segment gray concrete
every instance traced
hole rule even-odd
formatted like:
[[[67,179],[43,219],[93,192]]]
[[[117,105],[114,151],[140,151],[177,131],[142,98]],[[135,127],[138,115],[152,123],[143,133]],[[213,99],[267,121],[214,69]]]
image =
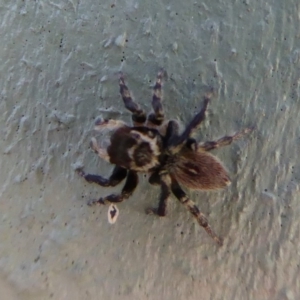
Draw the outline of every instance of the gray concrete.
[[[299,126],[300,8],[298,0],[272,1],[187,1],[111,1],[104,4],[96,0],[42,1],[1,0],[0,7],[0,94],[1,161],[0,228],[0,300],[23,299],[104,299],[162,299],[166,300],[223,299],[287,300],[300,299],[300,245],[299,158],[300,133]],[[169,78],[165,84],[164,103],[167,116],[186,124],[201,106],[201,97],[207,85],[215,86],[217,94],[210,106],[208,116],[197,137],[204,140],[220,137],[251,125],[256,125],[256,131],[246,138],[215,152],[228,168],[233,182],[227,190],[214,193],[188,192],[209,217],[211,226],[226,239],[223,247],[218,248],[176,200],[171,203],[168,216],[163,219],[145,215],[144,208],[157,203],[159,188],[149,186],[145,176],[140,175],[140,184],[131,199],[119,205],[120,215],[116,224],[110,225],[107,220],[107,207],[87,207],[87,200],[121,189],[107,189],[87,184],[74,173],[74,167],[83,164],[86,170],[104,175],[110,172],[111,166],[97,158],[88,148],[95,118],[100,115],[130,121],[130,115],[124,109],[119,95],[116,72],[122,69],[135,98],[150,111],[151,85],[160,66],[167,68]]]

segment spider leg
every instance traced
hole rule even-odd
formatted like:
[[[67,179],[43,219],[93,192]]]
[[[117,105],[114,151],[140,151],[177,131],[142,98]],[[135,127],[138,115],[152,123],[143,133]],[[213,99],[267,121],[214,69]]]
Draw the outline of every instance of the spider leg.
[[[107,187],[110,186],[115,186],[121,182],[126,176],[127,174],[127,170],[121,167],[117,166],[115,166],[112,173],[108,179],[103,177],[99,175],[89,174],[87,174],[80,168],[75,171],[88,182],[91,183],[95,183],[101,186]]]
[[[210,151],[211,150],[228,145],[232,143],[234,141],[241,138],[248,133],[249,133],[254,129],[252,128],[247,128],[243,130],[234,134],[233,136],[225,136],[215,141],[208,141],[198,145],[198,150]]]
[[[150,175],[150,176],[148,180],[149,183],[153,185],[159,185],[160,183],[160,179],[159,170],[155,171]]]
[[[121,127],[123,127],[128,126],[123,121],[119,120],[115,120],[111,119],[107,120],[107,119],[98,118],[97,120],[96,118],[94,129],[100,132],[104,130],[115,130]]]
[[[170,177],[170,176],[166,174],[167,175],[161,175],[160,178],[161,191],[158,208],[148,208],[146,211],[147,214],[149,214],[153,213],[158,215],[159,216],[165,216],[167,212],[167,204],[170,197],[171,192],[170,187],[171,182]]]
[[[171,189],[173,193],[176,197],[191,213],[196,219],[200,226],[201,226],[205,229],[209,236],[215,240],[220,246],[223,244],[223,240],[219,237],[216,234],[210,226],[206,217],[199,209],[193,201],[189,199],[189,198],[181,188],[177,182],[176,180],[172,179],[171,188]]]
[[[169,121],[167,126],[166,133],[164,138],[166,142],[167,143],[171,138],[178,137],[179,133],[179,125],[176,121],[172,120],[170,121]]]
[[[141,109],[139,105],[133,101],[129,90],[125,83],[123,74],[121,72],[120,75],[119,80],[120,92],[125,106],[131,113],[132,111],[132,119],[135,125],[143,125],[146,120],[146,114],[143,109]]]
[[[100,199],[96,200],[92,200],[88,202],[88,205],[91,206],[97,204],[116,203],[121,202],[126,199],[130,197],[134,191],[138,183],[138,177],[136,172],[129,170],[127,176],[126,181],[121,193],[122,194],[112,194]]]
[[[169,140],[169,146],[172,150],[172,152],[176,152],[180,150],[183,145],[197,129],[200,125],[204,119],[208,104],[210,100],[212,93],[207,93],[204,97],[204,103],[202,108],[200,112],[196,114],[190,123],[186,128],[182,134],[178,136],[175,136]]]
[[[169,121],[167,126],[166,133],[164,137],[164,146],[167,147],[168,147],[169,141],[170,139],[174,139],[176,136],[178,139],[179,133],[179,125],[176,121],[172,120],[170,121]],[[192,150],[195,151],[197,148],[197,143],[195,139],[193,138],[188,138],[186,141],[186,146]]]
[[[161,102],[162,94],[162,78],[164,74],[164,70],[160,70],[157,76],[156,82],[153,91],[152,105],[154,112],[149,115],[148,117],[148,121],[154,125],[158,126],[162,124],[164,120],[164,114],[163,107]]]
[[[90,145],[91,149],[97,154],[99,155],[99,157],[107,161],[108,162],[110,162],[110,158],[108,154],[106,149],[101,147],[101,146],[98,145],[97,140],[93,137],[91,140]]]

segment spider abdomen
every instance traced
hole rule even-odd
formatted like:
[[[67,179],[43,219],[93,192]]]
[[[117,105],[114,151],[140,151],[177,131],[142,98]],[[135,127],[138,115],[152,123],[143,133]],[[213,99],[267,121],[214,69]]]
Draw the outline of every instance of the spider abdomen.
[[[231,182],[226,170],[219,160],[214,156],[206,152],[202,151],[197,152],[187,149],[189,150],[184,150],[180,153],[178,155],[177,159],[173,159],[174,163],[169,167],[171,175],[179,182],[191,189],[204,190],[208,190],[221,189],[227,187]]]

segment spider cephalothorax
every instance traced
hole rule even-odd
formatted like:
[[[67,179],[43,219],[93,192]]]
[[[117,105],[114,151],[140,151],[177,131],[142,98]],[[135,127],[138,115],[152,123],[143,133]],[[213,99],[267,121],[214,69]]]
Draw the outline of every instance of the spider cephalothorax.
[[[89,205],[121,202],[132,194],[138,183],[137,172],[146,172],[150,174],[149,180],[150,184],[157,184],[161,186],[161,191],[158,208],[146,210],[161,216],[166,216],[167,201],[172,193],[188,209],[198,222],[218,244],[222,245],[222,239],[217,236],[209,225],[205,216],[181,188],[180,184],[192,189],[207,190],[223,189],[230,184],[229,176],[220,161],[207,151],[223,146],[228,145],[252,130],[248,128],[231,136],[226,136],[215,141],[210,141],[202,143],[198,143],[191,137],[204,118],[208,103],[212,94],[207,92],[204,97],[204,105],[200,112],[196,114],[192,120],[182,133],[179,133],[179,127],[176,121],[172,120],[165,123],[163,110],[161,102],[161,91],[162,79],[164,72],[159,71],[154,88],[152,102],[153,112],[147,117],[145,112],[134,102],[126,85],[122,73],[119,80],[120,90],[125,106],[132,114],[133,126],[128,125],[121,121],[113,120],[96,120],[95,130],[111,129],[112,133],[110,139],[110,145],[106,148],[100,147],[95,138],[92,139],[91,148],[102,158],[115,165],[111,176],[107,179],[97,175],[86,174],[81,168],[76,171],[89,182],[97,183],[102,186],[114,186],[127,178],[121,194],[114,194],[95,200],[90,201]]]

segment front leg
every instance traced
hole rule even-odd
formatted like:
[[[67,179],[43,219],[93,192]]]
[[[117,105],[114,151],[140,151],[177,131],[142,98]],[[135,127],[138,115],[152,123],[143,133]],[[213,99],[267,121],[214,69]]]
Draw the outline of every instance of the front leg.
[[[85,173],[82,168],[77,169],[76,172],[88,182],[91,183],[95,183],[99,185],[104,187],[115,186],[121,182],[125,178],[127,174],[127,170],[121,167],[117,166],[115,166],[111,175],[108,179],[101,176],[100,175],[88,174]]]
[[[179,126],[177,122],[173,120],[172,120],[170,121],[169,121],[164,138],[164,145],[165,147],[169,147],[171,144],[170,140],[171,141],[175,141],[173,140],[179,137]],[[188,138],[185,142],[186,147],[194,151],[196,151],[197,147],[197,143],[195,139],[193,138]],[[174,148],[171,145],[171,150],[172,152]]]
[[[131,196],[135,189],[138,183],[138,177],[136,172],[129,170],[128,173],[127,177],[126,182],[122,190],[121,194],[112,194],[100,199],[96,200],[92,200],[88,202],[88,205],[91,206],[97,204],[116,203],[121,202],[126,199],[127,199]]]
[[[120,73],[119,81],[120,93],[122,97],[126,109],[128,109],[132,114],[132,118],[133,122],[136,126],[140,126],[144,124],[146,120],[146,114],[143,109],[141,109],[139,105],[132,99],[131,94],[128,88],[125,83],[124,77],[122,73]]]
[[[152,107],[154,112],[149,115],[148,117],[148,121],[154,125],[159,126],[163,123],[164,118],[164,114],[163,107],[161,102],[162,94],[162,78],[164,74],[164,70],[160,70],[158,73],[155,85],[153,89]]]
[[[208,104],[212,95],[212,93],[207,93],[204,97],[204,101],[203,106],[200,112],[194,116],[194,117],[190,123],[181,135],[170,138],[169,142],[169,146],[173,153],[180,151],[184,144],[196,130],[199,127],[203,120],[204,120]]]
[[[169,142],[171,139],[178,138],[179,132],[179,125],[177,121],[173,120],[172,120],[170,121],[169,121],[167,126],[166,133],[164,137],[164,145],[166,148],[169,144]]]

